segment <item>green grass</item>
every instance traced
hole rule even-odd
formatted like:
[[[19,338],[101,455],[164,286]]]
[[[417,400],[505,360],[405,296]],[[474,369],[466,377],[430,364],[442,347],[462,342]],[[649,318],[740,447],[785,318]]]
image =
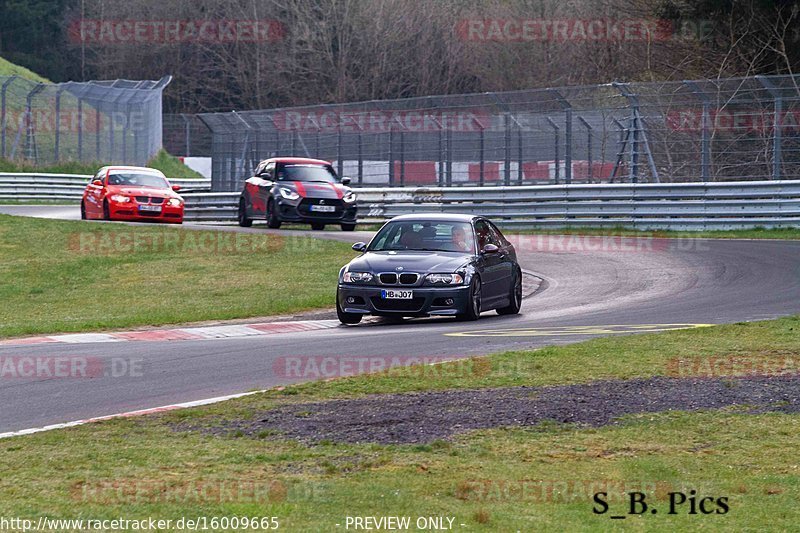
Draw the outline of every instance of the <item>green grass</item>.
[[[66,174],[86,174],[93,175],[101,167],[108,163],[90,162],[67,161],[53,165],[41,166],[30,165],[29,163],[12,161],[5,159],[0,159],[0,172],[32,172]],[[147,163],[148,167],[155,168],[162,171],[169,179],[177,178],[182,179],[200,179],[204,177],[185,165],[176,157],[162,149]]]
[[[347,244],[306,238],[203,231],[187,231],[171,226],[157,227],[72,221],[58,221],[0,215],[0,337],[45,333],[82,331],[271,315],[334,305],[335,281],[340,267],[355,255]],[[133,238],[139,239],[138,248],[133,249]],[[302,271],[303,284],[295,283]]]
[[[15,75],[35,82],[44,83],[52,83],[51,81],[35,73],[24,67],[15,64],[1,57],[0,58],[0,76],[11,76]]]
[[[720,531],[791,530],[799,520],[800,476],[796,451],[800,448],[800,416],[781,414],[744,415],[733,409],[718,412],[645,414],[627,417],[620,425],[591,429],[546,424],[527,428],[480,430],[428,445],[322,444],[309,446],[266,432],[258,438],[226,436],[174,429],[177,423],[208,427],[230,419],[251,418],[261,411],[284,404],[379,393],[430,389],[584,382],[595,379],[671,374],[668,362],[676,358],[743,357],[779,363],[800,356],[799,317],[771,321],[594,340],[575,345],[508,353],[479,359],[473,372],[453,372],[449,379],[433,374],[366,376],[289,387],[226,403],[139,419],[122,419],[65,430],[0,441],[0,516],[110,517],[253,516],[279,516],[282,529],[294,531],[332,531],[349,516],[455,516],[456,531],[603,531],[607,530]],[[699,496],[727,497],[731,511],[723,515],[689,515],[685,505],[679,515],[668,515],[667,492],[696,490]],[[660,513],[613,522],[607,515],[625,513],[626,505],[618,496],[621,490],[643,490]],[[604,516],[593,515],[591,493],[608,487],[611,512]],[[225,486],[229,497],[219,498],[219,486]]]
[[[780,228],[770,229],[759,227],[751,229],[701,231],[639,230],[620,227],[609,228],[572,228],[568,227],[559,229],[510,229],[507,233],[558,235],[585,235],[608,236],[652,237],[665,238],[707,238],[730,239],[765,239],[800,240],[800,228]]]

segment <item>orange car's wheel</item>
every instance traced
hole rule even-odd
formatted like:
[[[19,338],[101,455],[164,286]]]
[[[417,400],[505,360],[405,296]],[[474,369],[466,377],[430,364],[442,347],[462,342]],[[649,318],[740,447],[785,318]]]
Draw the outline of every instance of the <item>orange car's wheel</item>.
[[[111,220],[110,211],[109,206],[107,200],[104,200],[103,205],[103,219],[109,221],[107,220]]]
[[[82,220],[86,220],[87,218],[85,204],[82,200],[80,208],[81,212],[81,218]]]

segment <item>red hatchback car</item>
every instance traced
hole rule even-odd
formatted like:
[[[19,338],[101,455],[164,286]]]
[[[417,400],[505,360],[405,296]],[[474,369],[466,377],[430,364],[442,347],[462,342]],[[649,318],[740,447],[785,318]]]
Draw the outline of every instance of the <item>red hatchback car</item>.
[[[100,169],[87,186],[82,197],[81,208],[81,219],[123,220],[176,223],[182,223],[184,215],[184,199],[176,193],[181,187],[170,185],[163,173],[158,170],[144,167],[118,166],[107,166]]]

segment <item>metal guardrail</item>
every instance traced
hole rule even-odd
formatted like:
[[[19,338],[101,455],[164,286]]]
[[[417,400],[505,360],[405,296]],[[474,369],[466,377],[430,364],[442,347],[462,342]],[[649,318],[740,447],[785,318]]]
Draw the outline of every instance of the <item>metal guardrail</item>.
[[[0,201],[6,200],[19,201],[34,201],[41,200],[75,202],[79,201],[91,175],[63,174],[35,173],[0,173]],[[202,191],[210,190],[210,179],[170,179],[170,184],[182,186],[183,192]]]
[[[757,227],[800,227],[800,180],[707,182],[647,184],[586,184],[498,187],[452,187],[356,188],[361,223],[380,222],[398,215],[413,213],[463,213],[487,216],[503,226],[554,227],[607,227],[622,226],[643,229],[728,229]],[[0,173],[0,200],[59,200],[77,202],[91,175]],[[186,201],[186,219],[192,221],[235,222],[239,192],[209,192],[210,180],[175,179],[169,181],[184,188],[182,195]]]
[[[554,227],[610,227],[621,226],[645,229],[699,230],[762,227],[800,227],[800,181],[776,181],[724,182],[669,184],[612,184],[491,187],[417,188],[356,188],[361,222],[379,222],[399,215],[411,213],[471,213],[486,216],[505,226]],[[195,221],[235,221],[239,192],[186,194],[187,219]]]

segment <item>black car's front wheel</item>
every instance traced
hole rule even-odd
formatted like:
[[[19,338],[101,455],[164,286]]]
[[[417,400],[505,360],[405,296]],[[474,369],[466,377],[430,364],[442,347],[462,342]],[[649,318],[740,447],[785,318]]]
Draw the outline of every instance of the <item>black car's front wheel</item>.
[[[266,215],[268,227],[274,229],[279,229],[282,222],[278,213],[274,200],[270,199],[267,206],[267,215]]]
[[[253,220],[247,217],[246,208],[246,204],[244,198],[240,198],[239,205],[237,215],[238,225],[241,227],[252,227]]]
[[[363,315],[356,313],[348,313],[343,310],[340,305],[338,295],[337,293],[336,306],[337,316],[341,323],[348,325],[352,325],[357,324],[361,321]]]
[[[466,311],[456,317],[462,320],[474,321],[479,319],[481,311],[481,283],[479,278],[475,277],[474,276],[470,284],[469,293]]]
[[[522,292],[522,279],[521,272],[518,271],[514,277],[514,281],[510,289],[509,304],[507,307],[497,309],[497,313],[500,315],[509,315],[518,314],[521,308]]]
[[[354,231],[356,226],[356,224],[352,224],[343,223],[341,226],[342,231]]]
[[[316,231],[320,231],[325,229],[325,224],[320,222],[312,222],[311,225],[312,230]]]

